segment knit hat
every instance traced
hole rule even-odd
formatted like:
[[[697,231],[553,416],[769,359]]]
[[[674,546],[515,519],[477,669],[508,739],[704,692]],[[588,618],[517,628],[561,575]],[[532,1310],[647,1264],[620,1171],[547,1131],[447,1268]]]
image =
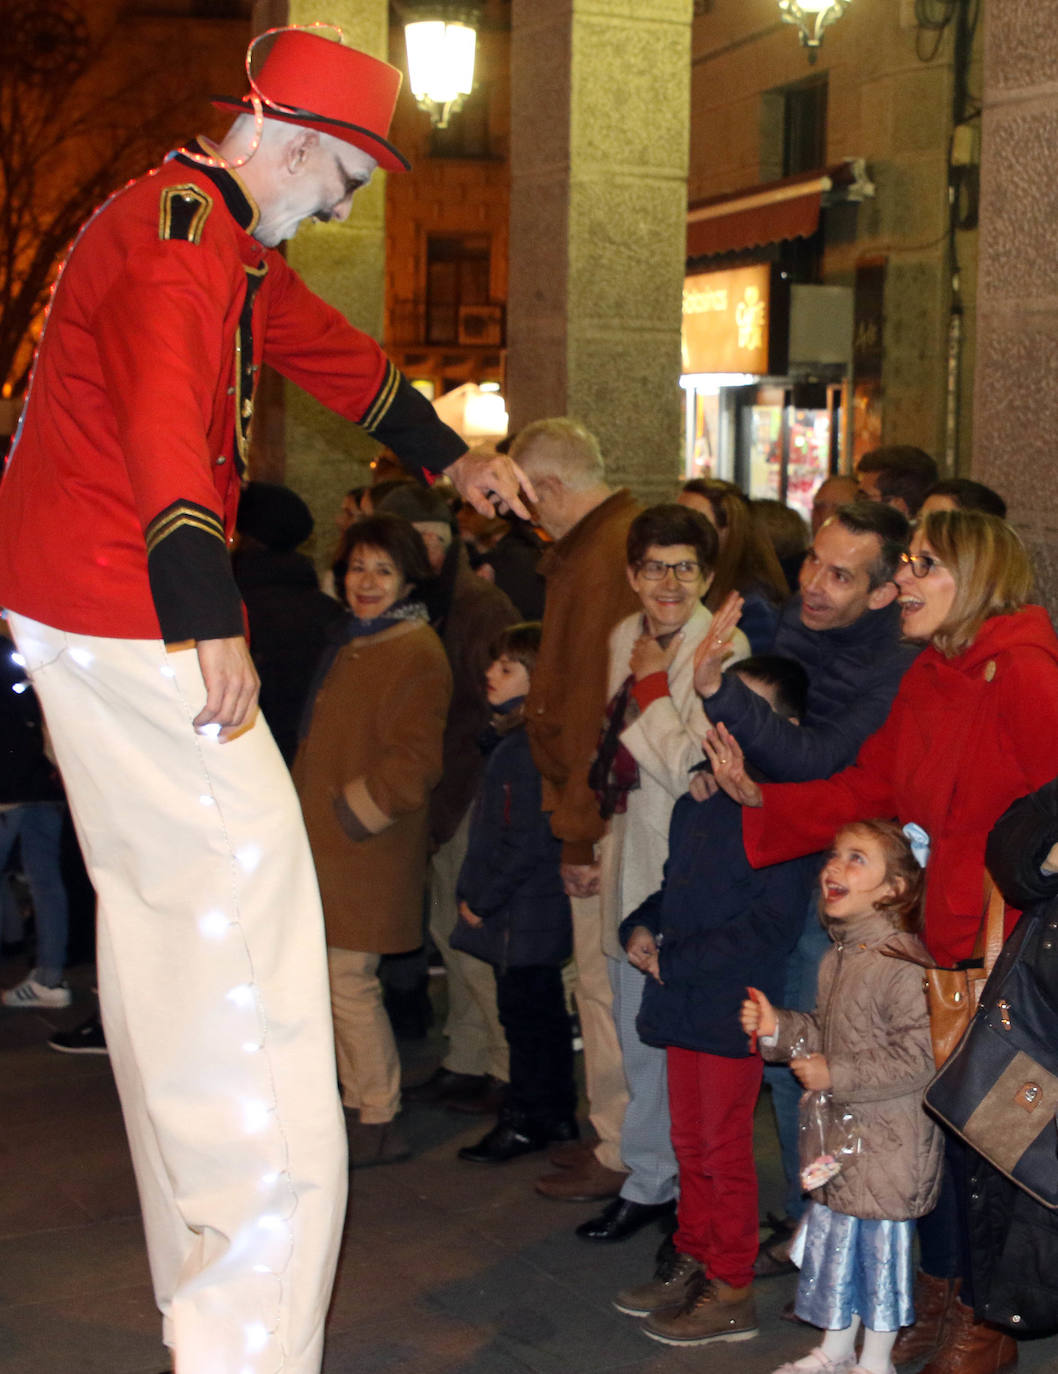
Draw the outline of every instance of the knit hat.
[[[252,480],[243,490],[237,515],[236,527],[238,532],[254,538],[274,552],[281,553],[292,551],[308,539],[314,528],[314,520],[306,503],[292,490],[282,485]]]

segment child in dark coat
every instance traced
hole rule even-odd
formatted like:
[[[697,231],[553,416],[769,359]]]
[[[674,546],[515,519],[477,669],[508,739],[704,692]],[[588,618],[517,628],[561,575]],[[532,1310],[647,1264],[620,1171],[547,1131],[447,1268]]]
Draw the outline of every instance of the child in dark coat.
[[[672,813],[664,886],[623,921],[619,934],[630,961],[648,975],[636,1028],[645,1043],[666,1048],[672,1140],[679,1167],[678,1223],[672,1251],[663,1251],[652,1282],[620,1292],[614,1302],[619,1311],[645,1318],[644,1333],[674,1346],[747,1338],[757,1334],[752,1279],[758,1244],[757,1182],[753,1156],[753,1117],[764,1065],[738,1027],[738,1013],[748,982],[781,993],[786,961],[797,940],[819,860],[799,860],[756,870],[749,865],[742,843],[741,809],[720,791],[702,803],[685,794]],[[795,661],[763,655],[742,661],[731,669],[782,717],[796,721],[802,712],[808,679]]]
[[[496,979],[498,1012],[510,1049],[510,1081],[497,1124],[476,1145],[459,1150],[459,1157],[472,1162],[499,1163],[578,1137],[571,1029],[560,970],[572,953],[571,908],[560,877],[560,846],[541,807],[541,787],[525,727],[523,706],[540,642],[540,623],[529,622],[507,628],[493,647],[493,660],[486,674],[488,700],[494,711],[492,726],[482,742],[488,759],[471,818],[468,848],[457,883],[460,919],[450,941],[453,947],[492,963]]]

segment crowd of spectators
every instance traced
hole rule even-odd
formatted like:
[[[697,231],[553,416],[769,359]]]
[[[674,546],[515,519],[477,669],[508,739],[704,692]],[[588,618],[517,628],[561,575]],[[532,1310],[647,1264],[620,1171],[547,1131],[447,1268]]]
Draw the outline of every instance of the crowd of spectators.
[[[925,1356],[925,1374],[994,1374],[1015,1368],[1017,1332],[983,1319],[988,1296],[1010,1276],[971,1223],[970,1197],[1004,1199],[1007,1186],[956,1136],[939,1137],[918,1102],[929,1069],[925,998],[878,948],[893,937],[944,967],[973,958],[982,909],[988,833],[1011,804],[1041,788],[1051,815],[1058,760],[1058,642],[1045,611],[1029,603],[1033,570],[999,494],[970,479],[939,480],[932,458],[907,445],[875,450],[816,490],[810,527],[778,501],[751,501],[733,482],[698,477],[650,509],[608,482],[598,443],[584,427],[565,418],[531,424],[508,447],[533,487],[535,524],[471,511],[377,462],[372,486],[350,489],[335,520],[339,541],[322,586],[303,548],[314,526],[306,504],[288,488],[253,481],[243,495],[235,560],[266,717],[298,789],[323,900],[339,1076],[354,1170],[408,1158],[400,1112],[444,1108],[496,1117],[462,1161],[493,1166],[536,1152],[549,1162],[535,1189],[551,1201],[602,1204],[576,1231],[587,1243],[614,1243],[659,1222],[663,1238],[654,1277],[614,1298],[656,1341],[687,1346],[756,1334],[755,1283],[803,1268],[794,1320],[824,1328],[818,1344],[787,1374],[884,1374]],[[19,838],[36,910],[37,956],[6,1006],[64,1007],[66,913],[56,857],[63,796],[28,688],[4,655],[5,730],[26,756],[0,807],[3,853]],[[862,1120],[862,1157],[839,1185],[805,1178],[802,1142],[806,1091],[828,1092]],[[751,1121],[762,1082],[770,1088],[785,1177],[784,1206],[760,1241]],[[446,972],[446,1054],[427,1080],[402,1088],[397,1037],[423,1035],[431,1020],[430,961]],[[1029,874],[1007,851],[1017,901],[1050,897],[1050,866]],[[906,1142],[897,1185],[882,1162],[897,1116]],[[588,1132],[578,1125],[573,1038],[582,1049]],[[80,1039],[102,1049],[98,1026]]]

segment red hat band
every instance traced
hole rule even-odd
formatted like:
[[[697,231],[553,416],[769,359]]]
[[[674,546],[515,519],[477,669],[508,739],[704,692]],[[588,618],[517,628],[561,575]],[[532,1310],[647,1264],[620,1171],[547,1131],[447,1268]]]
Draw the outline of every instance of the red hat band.
[[[376,57],[301,29],[280,30],[253,83],[264,104],[264,117],[295,123],[335,136],[369,153],[385,170],[404,171],[411,165],[386,138],[402,80],[401,71]],[[251,97],[213,97],[213,105],[252,112]]]

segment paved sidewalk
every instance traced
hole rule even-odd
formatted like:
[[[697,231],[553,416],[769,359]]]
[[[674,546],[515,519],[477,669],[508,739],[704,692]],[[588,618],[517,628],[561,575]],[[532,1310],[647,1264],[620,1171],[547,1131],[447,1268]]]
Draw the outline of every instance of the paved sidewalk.
[[[329,1327],[325,1374],[593,1374],[621,1370],[633,1374],[765,1374],[810,1348],[812,1335],[778,1319],[794,1291],[793,1277],[759,1284],[760,1336],[753,1340],[682,1351],[653,1344],[609,1305],[617,1288],[649,1278],[659,1234],[654,1228],[614,1247],[594,1247],[575,1238],[573,1229],[594,1207],[548,1202],[531,1190],[542,1163],[536,1155],[496,1169],[459,1162],[454,1151],[480,1135],[489,1122],[424,1107],[406,1112],[403,1124],[416,1150],[412,1161],[354,1174],[345,1242]],[[0,1374],[158,1374],[167,1365],[149,1285],[135,1192],[107,1058],[58,1055],[45,1047],[53,1028],[75,1024],[91,1008],[90,969],[79,969],[76,1005],[64,1013],[0,1012]],[[777,1208],[780,1194],[776,1147],[766,1100],[757,1115],[763,1211]],[[425,1078],[439,1056],[442,1042],[435,1031],[427,1041],[402,1045],[409,1080]],[[1022,1347],[1021,1374],[1058,1371],[1058,1338]],[[16,982],[23,969],[0,964],[0,986]]]

